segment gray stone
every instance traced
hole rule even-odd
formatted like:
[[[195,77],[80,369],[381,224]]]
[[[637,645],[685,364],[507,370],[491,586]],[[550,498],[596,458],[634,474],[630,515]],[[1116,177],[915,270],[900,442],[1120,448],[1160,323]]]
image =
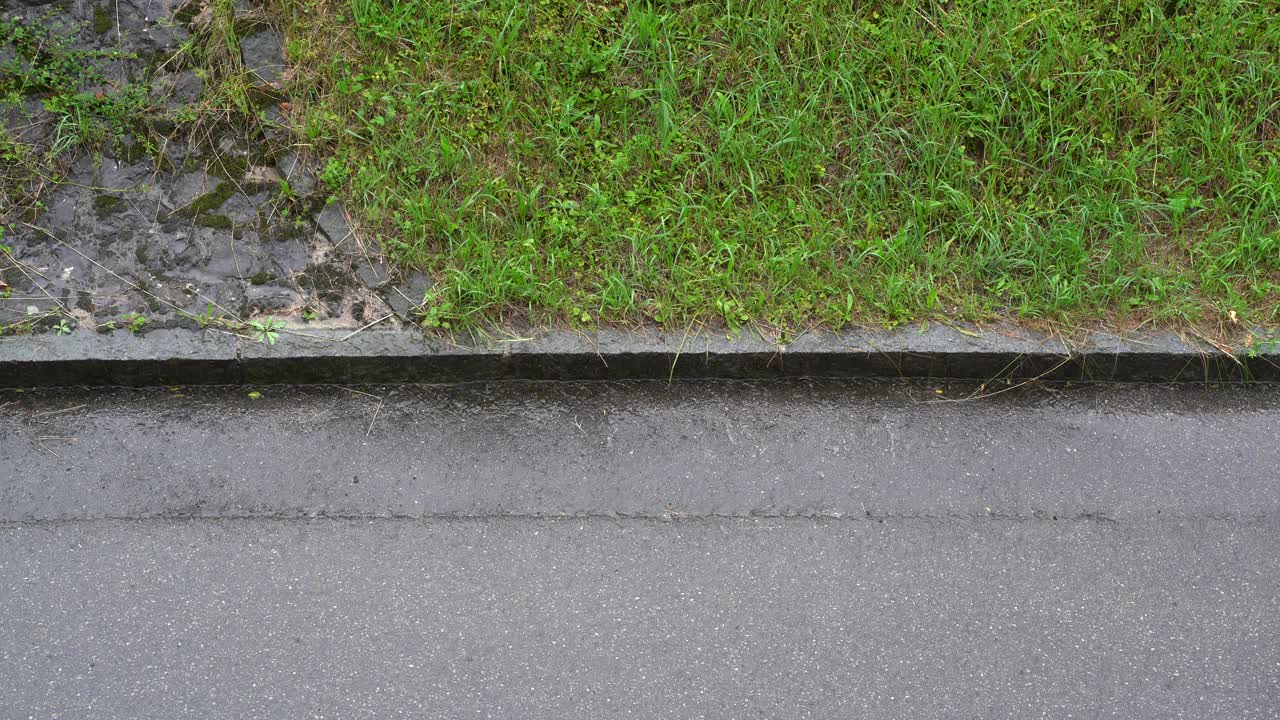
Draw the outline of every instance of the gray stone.
[[[422,272],[414,272],[399,282],[383,290],[380,294],[390,307],[403,318],[410,319],[413,309],[422,303],[426,292],[432,287],[433,282],[430,276]]]
[[[240,39],[241,55],[245,68],[263,82],[273,85],[279,81],[285,66],[282,45],[282,37],[273,30],[265,30]]]
[[[259,209],[271,199],[271,193],[259,192],[252,195],[246,195],[239,193],[233,194],[220,208],[217,212],[225,215],[238,225],[242,224],[246,225],[256,223],[259,216]],[[256,188],[251,184],[241,183],[248,192]]]
[[[192,258],[203,271],[224,282],[240,276],[251,277],[257,273],[265,270],[253,257],[246,242],[236,242],[233,233],[210,228],[198,227],[192,233],[193,245],[200,249],[199,256]]]
[[[287,312],[302,305],[300,295],[293,291],[273,284],[259,286],[251,285],[245,290],[245,300],[250,314]]]
[[[167,74],[157,79],[156,84],[159,91],[165,95],[164,101],[167,108],[173,110],[196,101],[203,90],[203,81],[195,70],[185,70],[180,72]]]
[[[251,166],[246,170],[241,183],[247,188],[261,188],[274,190],[278,188],[283,176],[276,168],[269,166]]]
[[[188,205],[200,196],[213,191],[218,184],[218,180],[202,171],[197,171],[175,176],[169,176],[164,179],[162,191],[166,204],[170,210],[180,209]]]
[[[155,177],[154,165],[148,160],[130,163],[112,159],[103,161],[100,167],[97,185],[101,187],[138,189],[144,183]],[[124,196],[129,199],[136,199],[133,194]]]
[[[6,105],[0,113],[5,128],[16,135],[18,139],[30,143],[36,143],[44,141],[51,132],[53,115],[45,110],[41,101],[28,99],[18,106],[10,106]]]
[[[309,196],[319,183],[296,155],[283,169],[259,160],[267,149],[287,146],[271,136],[287,130],[272,127],[263,135],[221,131],[186,142],[180,134],[158,145],[164,161],[149,157],[130,163],[140,139],[128,136],[97,151],[77,150],[65,154],[66,183],[46,189],[35,224],[42,228],[11,227],[5,240],[28,273],[4,267],[3,279],[21,300],[0,306],[0,315],[24,312],[30,296],[44,307],[46,295],[103,323],[131,310],[147,314],[150,328],[166,327],[178,320],[178,310],[203,310],[210,300],[241,317],[249,310],[244,291],[251,287],[254,306],[280,316],[293,309],[295,279],[310,264],[324,260],[321,247],[334,245],[311,227],[311,213],[282,217],[278,205],[279,183],[288,170],[292,187]],[[182,0],[119,0],[119,5],[86,2],[64,3],[0,0],[4,18],[20,15],[33,23],[47,10],[54,15],[47,25],[85,50],[117,50],[136,57],[102,58],[102,74],[118,83],[145,75],[146,66],[187,35],[187,30],[172,19]],[[261,2],[243,2],[244,58],[267,80],[278,78],[284,64],[279,32],[253,32],[264,26]],[[334,307],[348,308],[358,299],[371,306],[372,294],[356,275],[357,244],[353,242],[340,245],[319,293]],[[186,103],[198,102],[204,83],[196,71],[163,61],[152,81],[152,104],[169,109],[154,118],[169,118]],[[15,107],[0,107],[0,121],[19,141],[47,146],[56,121],[38,98],[28,98]],[[338,207],[325,214],[325,225],[339,240],[349,234]],[[99,34],[92,28],[95,13],[104,7],[110,12],[113,31]],[[208,200],[195,209],[191,203],[216,191],[223,200],[216,209]],[[373,267],[365,271],[365,282],[378,283],[382,273]],[[86,87],[85,91],[117,92],[115,84]],[[0,41],[0,54],[11,51]]]
[[[296,195],[303,197],[313,194],[317,187],[317,180],[314,173],[308,164],[304,161],[299,153],[294,152],[287,154],[279,159],[276,164],[276,168],[285,178]]]
[[[379,256],[358,256],[353,260],[357,279],[366,287],[375,288],[384,284],[389,280],[390,274],[385,260]]]
[[[316,218],[316,222],[320,229],[329,240],[334,243],[339,243],[348,238],[352,232],[345,215],[345,208],[341,202],[333,202],[326,205]]]
[[[297,239],[287,239],[280,241],[263,243],[265,250],[275,264],[279,275],[283,277],[292,277],[301,272],[310,264],[311,256],[310,249],[301,241]]]

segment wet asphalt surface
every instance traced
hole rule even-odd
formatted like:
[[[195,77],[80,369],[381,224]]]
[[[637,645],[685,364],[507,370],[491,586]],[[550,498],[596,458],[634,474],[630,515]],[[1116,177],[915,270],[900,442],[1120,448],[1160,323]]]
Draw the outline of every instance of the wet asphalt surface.
[[[133,718],[634,717],[1275,718],[1280,712],[1280,387],[1107,385],[985,389],[995,397],[970,398],[974,385],[795,381],[782,383],[527,383],[449,387],[217,388],[4,393],[0,404],[0,717]]]

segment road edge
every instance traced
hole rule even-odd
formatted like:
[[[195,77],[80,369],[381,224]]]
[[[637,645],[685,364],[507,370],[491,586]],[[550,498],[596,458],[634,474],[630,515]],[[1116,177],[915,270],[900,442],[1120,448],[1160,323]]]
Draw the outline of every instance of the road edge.
[[[0,338],[0,387],[81,386],[135,386],[217,384],[459,382],[503,380],[604,380],[684,378],[861,377],[1167,382],[1280,380],[1280,351],[1272,341],[1232,356],[1212,346],[1167,332],[1128,336],[1094,333],[1077,342],[1015,328],[975,329],[934,325],[889,331],[867,330],[807,334],[784,346],[745,332],[736,336],[704,331],[682,334],[654,330],[544,331],[529,337],[493,337],[475,342],[451,341],[402,330],[293,330],[284,332],[274,346],[225,332],[161,329],[136,336],[124,331],[102,334],[40,335]]]

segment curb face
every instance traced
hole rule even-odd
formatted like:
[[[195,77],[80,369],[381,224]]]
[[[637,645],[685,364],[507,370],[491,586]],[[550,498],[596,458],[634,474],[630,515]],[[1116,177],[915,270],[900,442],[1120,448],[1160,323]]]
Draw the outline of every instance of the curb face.
[[[135,336],[123,331],[103,335],[78,332],[61,338],[51,334],[0,339],[0,387],[92,385],[134,386],[211,384],[434,383],[505,380],[608,380],[688,378],[859,377],[1168,382],[1280,380],[1280,348],[1265,346],[1253,357],[1229,356],[1209,346],[1190,343],[1169,332],[1125,338],[1099,333],[1072,347],[1057,338],[1020,331],[974,333],[937,325],[926,330],[868,331],[805,335],[785,348],[745,334],[736,338],[705,332],[684,336],[653,331],[602,330],[593,335],[553,330],[531,338],[500,338],[473,345],[453,344],[410,331],[309,331],[304,334],[285,333],[274,347],[225,333],[169,329]]]

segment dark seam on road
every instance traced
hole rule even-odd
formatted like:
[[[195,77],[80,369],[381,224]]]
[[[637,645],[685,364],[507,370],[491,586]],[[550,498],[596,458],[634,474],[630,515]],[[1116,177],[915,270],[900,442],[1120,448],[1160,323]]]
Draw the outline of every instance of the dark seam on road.
[[[675,524],[756,520],[806,521],[823,524],[878,524],[912,522],[972,522],[1009,525],[1037,523],[1054,524],[1072,523],[1111,526],[1156,522],[1229,522],[1247,526],[1275,524],[1278,519],[1262,514],[1210,513],[1164,513],[1118,518],[1091,513],[1063,515],[953,514],[776,514],[762,513],[658,514],[636,513],[585,513],[581,514],[509,513],[473,514],[437,513],[416,515],[402,514],[316,514],[165,515],[121,516],[108,515],[70,518],[34,518],[18,520],[0,520],[0,530],[16,528],[83,524],[101,522],[159,523],[164,522],[244,522],[261,521],[294,522],[324,521],[345,522],[452,523],[529,521],[546,523],[584,521],[596,522],[621,521]]]

